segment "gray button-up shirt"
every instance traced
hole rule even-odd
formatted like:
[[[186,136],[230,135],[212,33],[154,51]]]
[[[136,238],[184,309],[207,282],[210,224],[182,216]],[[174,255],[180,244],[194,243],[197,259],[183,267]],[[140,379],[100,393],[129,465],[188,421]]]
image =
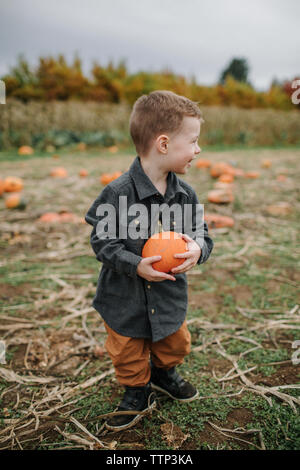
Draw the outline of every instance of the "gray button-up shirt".
[[[151,205],[155,204],[160,208],[177,204],[183,209],[185,204],[191,204],[193,208],[199,203],[196,193],[191,186],[176,176],[175,172],[169,172],[167,179],[167,187],[165,195],[160,194],[142,168],[139,155],[137,156],[128,170],[118,178],[107,185],[92,204],[85,217],[86,222],[93,226],[90,239],[91,245],[98,261],[102,262],[102,267],[99,275],[96,293],[92,304],[109,326],[118,333],[125,336],[139,338],[149,338],[156,342],[177,331],[185,319],[188,299],[187,292],[187,279],[185,273],[174,274],[176,281],[167,280],[151,283],[137,274],[137,267],[142,259],[141,255],[144,244],[153,232],[151,223],[154,216],[149,218],[149,226],[144,229],[143,238],[120,237],[120,228],[124,232],[131,223],[139,224],[141,218],[130,215],[131,211],[125,211],[123,206],[120,210],[120,196],[126,196],[128,209],[134,204],[143,204],[151,213]],[[104,238],[101,229],[101,223],[104,219],[103,209],[105,204],[111,204],[116,210],[116,216],[115,220],[116,232],[115,237]],[[213,242],[208,235],[207,224],[202,222],[202,236],[195,234],[190,236],[200,245],[202,252],[197,264],[204,263],[208,258],[213,247]],[[176,222],[170,213],[170,230],[176,231]],[[196,214],[194,210],[192,220],[193,228],[196,228]],[[177,232],[188,233],[184,228],[184,222]],[[161,216],[163,212],[159,208],[158,219],[163,221]]]

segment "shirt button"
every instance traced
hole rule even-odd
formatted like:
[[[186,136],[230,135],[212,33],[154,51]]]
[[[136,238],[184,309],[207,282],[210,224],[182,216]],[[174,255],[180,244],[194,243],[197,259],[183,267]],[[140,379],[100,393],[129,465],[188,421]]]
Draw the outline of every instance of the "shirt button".
[[[151,289],[151,285],[147,285],[148,289]]]
[[[155,313],[155,309],[152,309],[151,312],[153,315]]]

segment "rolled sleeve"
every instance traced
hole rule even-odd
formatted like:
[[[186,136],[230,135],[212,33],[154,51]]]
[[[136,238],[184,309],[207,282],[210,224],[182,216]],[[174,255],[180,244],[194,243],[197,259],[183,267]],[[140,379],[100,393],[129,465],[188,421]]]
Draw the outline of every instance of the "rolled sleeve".
[[[191,238],[200,246],[201,250],[201,254],[197,262],[198,266],[199,265],[207,261],[210,255],[214,245],[213,241],[210,237],[208,233],[208,227],[202,216],[203,214],[202,210],[197,211],[197,205],[200,204],[197,196],[195,192],[193,191],[191,202],[193,206],[192,217],[192,232]],[[199,216],[201,212],[201,217]]]
[[[106,186],[102,192],[94,202],[86,214],[85,219],[87,223],[93,226],[90,238],[91,245],[98,261],[102,262],[105,266],[119,273],[127,275],[134,278],[137,276],[137,266],[143,258],[140,256],[126,249],[122,241],[118,238],[119,216],[119,207],[117,195],[115,193],[109,186]],[[103,204],[109,204],[113,206],[115,210],[115,238],[102,238],[101,236],[104,232],[99,233],[98,225],[104,217],[104,215],[97,215],[97,209]]]
[[[201,264],[207,261],[212,251],[214,245],[213,241],[208,235],[208,229],[207,224],[208,223],[204,222],[204,242],[201,250],[201,254],[198,261],[197,260],[197,264]]]

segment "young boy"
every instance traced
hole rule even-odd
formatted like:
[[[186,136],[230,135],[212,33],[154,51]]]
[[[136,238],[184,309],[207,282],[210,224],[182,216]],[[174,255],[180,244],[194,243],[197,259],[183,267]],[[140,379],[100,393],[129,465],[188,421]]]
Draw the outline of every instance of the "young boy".
[[[93,305],[102,317],[108,335],[105,346],[114,366],[117,379],[125,388],[124,396],[115,414],[106,421],[106,428],[117,431],[131,427],[156,405],[154,389],[164,393],[173,399],[185,402],[193,401],[199,394],[193,385],[183,379],[176,370],[176,366],[183,363],[184,357],[190,353],[191,337],[185,320],[187,309],[187,281],[185,273],[197,264],[205,263],[213,247],[213,242],[208,235],[207,224],[202,222],[202,236],[193,229],[197,226],[194,212],[192,216],[193,233],[179,227],[178,232],[187,243],[188,252],[174,256],[185,260],[167,274],[153,269],[152,264],[162,258],[157,256],[145,258],[141,256],[143,246],[152,234],[152,219],[145,225],[145,217],[137,217],[134,209],[142,204],[149,216],[153,206],[159,207],[160,222],[164,211],[174,204],[182,209],[189,204],[194,208],[199,204],[196,193],[189,184],[177,177],[176,173],[184,175],[200,151],[198,140],[203,119],[197,104],[184,97],[169,91],[155,91],[138,99],[134,104],[130,119],[130,133],[138,154],[128,170],[118,178],[106,186],[89,209],[85,218],[86,222],[92,225],[91,244],[97,258],[102,264]],[[108,237],[104,229],[105,223],[113,222],[113,228]],[[138,225],[141,229],[142,237],[129,236]],[[163,225],[163,230],[176,231],[176,221],[172,219],[170,228]],[[109,218],[103,218],[108,212]],[[128,210],[124,205],[125,198]]]

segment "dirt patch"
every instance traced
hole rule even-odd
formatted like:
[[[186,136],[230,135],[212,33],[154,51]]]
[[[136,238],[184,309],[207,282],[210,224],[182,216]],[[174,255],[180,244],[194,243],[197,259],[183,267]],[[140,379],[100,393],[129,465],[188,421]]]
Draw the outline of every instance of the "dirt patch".
[[[271,279],[265,282],[265,286],[269,294],[270,293],[276,293],[280,291],[282,285],[283,284],[279,282]]]
[[[267,377],[262,374],[257,375],[251,379],[254,384],[269,386],[274,386],[294,384],[298,384],[299,382],[300,366],[286,364],[282,364],[277,366],[278,370],[274,373],[268,377]]]
[[[211,372],[214,371],[221,374],[219,375],[225,375],[227,371],[231,368],[231,366],[227,360],[222,358],[218,359],[216,358],[212,358],[208,356],[208,365],[204,366],[202,370]]]
[[[209,275],[215,279],[218,283],[221,282],[228,282],[228,280],[233,280],[235,275],[234,271],[226,269],[221,269],[215,268],[210,271]]]
[[[252,421],[253,417],[253,413],[249,410],[245,408],[235,408],[228,413],[224,427],[226,428],[233,429],[238,426],[241,427],[245,427],[245,425]]]
[[[226,436],[212,427],[209,423],[204,423],[204,430],[197,434],[197,438],[196,442],[202,442],[212,446],[222,448],[225,442],[229,444],[235,442],[240,448],[245,449],[249,449],[249,444],[233,439],[227,431],[221,431],[228,435]],[[222,429],[226,429],[245,428],[247,424],[251,422],[253,418],[253,413],[246,408],[236,408],[231,410],[228,414],[225,422],[212,422],[217,426]],[[252,442],[252,436],[235,435],[235,436],[246,440]]]
[[[8,354],[13,348],[13,357],[11,361],[14,370],[24,369],[26,371],[27,366],[29,370],[46,371],[49,366],[51,366],[50,376],[53,371],[55,374],[60,373],[74,372],[75,368],[79,365],[79,362],[83,361],[82,356],[67,357],[74,353],[74,347],[77,343],[68,332],[57,332],[57,330],[50,329],[45,331],[44,332],[43,337],[38,336],[31,338],[31,341],[26,344],[8,346]],[[26,363],[25,365],[25,358],[27,352]],[[57,366],[54,365],[59,362]]]
[[[189,290],[188,295],[189,302],[188,302],[190,309],[196,309],[200,308],[204,310],[208,315],[212,315],[211,319],[212,318],[217,315],[220,311],[223,304],[223,298],[215,293],[208,293],[204,291],[200,292],[196,292]]]
[[[26,298],[28,298],[32,284],[24,282],[24,283],[16,285],[7,284],[3,283],[0,284],[0,298],[2,302],[8,301],[8,304],[9,303],[14,299],[18,297]]]
[[[237,287],[233,288],[229,288],[225,286],[224,286],[222,290],[226,295],[231,294],[237,305],[242,306],[249,305],[251,299],[253,295],[251,290],[248,286],[244,285],[238,285]]]

